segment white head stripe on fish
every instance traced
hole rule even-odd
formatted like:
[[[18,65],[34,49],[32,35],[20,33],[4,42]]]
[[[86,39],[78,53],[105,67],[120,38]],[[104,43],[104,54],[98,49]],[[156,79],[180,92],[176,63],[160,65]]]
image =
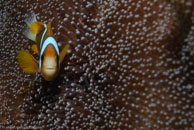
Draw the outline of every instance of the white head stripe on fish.
[[[47,26],[48,25],[44,24],[45,29],[42,35],[40,43],[40,48],[41,50],[43,40],[45,35],[47,31]]]
[[[58,57],[60,54],[59,55],[59,50],[56,40],[52,37],[48,37],[44,42],[41,49],[39,61],[39,68],[41,72],[42,62],[41,58],[46,48],[49,44],[52,44],[56,50]]]

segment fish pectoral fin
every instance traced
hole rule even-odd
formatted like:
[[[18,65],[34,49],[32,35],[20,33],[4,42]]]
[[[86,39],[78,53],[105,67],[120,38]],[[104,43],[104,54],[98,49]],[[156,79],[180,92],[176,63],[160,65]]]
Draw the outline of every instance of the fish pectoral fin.
[[[63,63],[61,62],[65,59],[64,58],[67,54],[67,52],[70,47],[70,45],[68,44],[66,44],[60,53],[60,63]]]
[[[39,63],[29,52],[22,50],[23,51],[19,51],[18,55],[17,59],[18,58],[19,65],[23,70],[24,72],[29,73],[34,73],[39,71]]]
[[[30,30],[33,34],[37,34],[43,31],[44,31],[44,23],[40,22],[33,22],[30,26]]]
[[[32,45],[32,49],[39,57],[40,53],[36,44],[34,44]]]

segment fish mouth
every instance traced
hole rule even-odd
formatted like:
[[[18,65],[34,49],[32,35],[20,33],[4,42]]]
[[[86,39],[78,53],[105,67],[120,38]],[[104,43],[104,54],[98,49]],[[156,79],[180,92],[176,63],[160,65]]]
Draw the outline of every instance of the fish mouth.
[[[51,70],[56,70],[56,67],[52,65],[48,65],[43,68]]]
[[[44,68],[42,69],[44,70],[42,70],[45,75],[52,76],[50,75],[55,75],[55,74],[57,70],[57,68],[52,66],[48,66]]]
[[[53,80],[57,73],[57,69],[52,67],[49,67],[45,68],[42,72],[43,76],[45,80],[49,81]]]
[[[53,67],[48,67],[44,69],[52,70],[55,70],[55,68]]]
[[[49,75],[51,75],[55,73],[56,73],[56,69],[52,67],[48,67],[50,68],[45,68],[45,72]]]

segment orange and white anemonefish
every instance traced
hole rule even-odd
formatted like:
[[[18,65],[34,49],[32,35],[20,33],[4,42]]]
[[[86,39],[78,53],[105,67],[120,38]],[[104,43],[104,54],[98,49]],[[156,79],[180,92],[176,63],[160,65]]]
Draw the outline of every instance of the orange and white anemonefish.
[[[23,70],[24,72],[29,73],[41,72],[44,79],[48,81],[50,81],[54,79],[57,75],[60,69],[60,65],[62,62],[67,53],[70,47],[69,43],[65,45],[61,52],[59,52],[59,49],[53,33],[51,29],[51,21],[46,24],[45,24],[36,20],[36,16],[37,15],[33,14],[31,19],[26,21],[27,24],[29,28],[28,29],[24,31],[24,35],[36,43],[32,45],[32,49],[39,57],[39,61],[38,61],[28,52],[23,50],[19,51],[18,56],[18,61],[20,66]]]

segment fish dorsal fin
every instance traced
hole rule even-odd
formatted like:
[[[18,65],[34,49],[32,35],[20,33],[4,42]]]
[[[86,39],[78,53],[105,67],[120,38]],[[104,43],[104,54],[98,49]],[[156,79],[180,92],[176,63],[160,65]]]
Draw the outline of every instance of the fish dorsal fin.
[[[51,22],[48,22],[47,25],[48,29],[51,29]]]
[[[17,59],[18,58],[19,65],[23,70],[24,72],[29,73],[34,73],[39,71],[39,64],[37,60],[29,53],[27,51],[21,50],[23,51],[19,51],[18,55]]]
[[[45,27],[44,28],[44,23],[40,22],[33,22],[30,27],[30,31],[34,34],[36,34],[36,35],[43,31],[44,31]]]
[[[49,36],[54,36],[51,28],[51,22],[48,22],[47,25],[47,31]]]
[[[67,54],[67,52],[70,47],[70,45],[68,44],[66,44],[60,53],[60,65],[64,59],[64,58]]]

